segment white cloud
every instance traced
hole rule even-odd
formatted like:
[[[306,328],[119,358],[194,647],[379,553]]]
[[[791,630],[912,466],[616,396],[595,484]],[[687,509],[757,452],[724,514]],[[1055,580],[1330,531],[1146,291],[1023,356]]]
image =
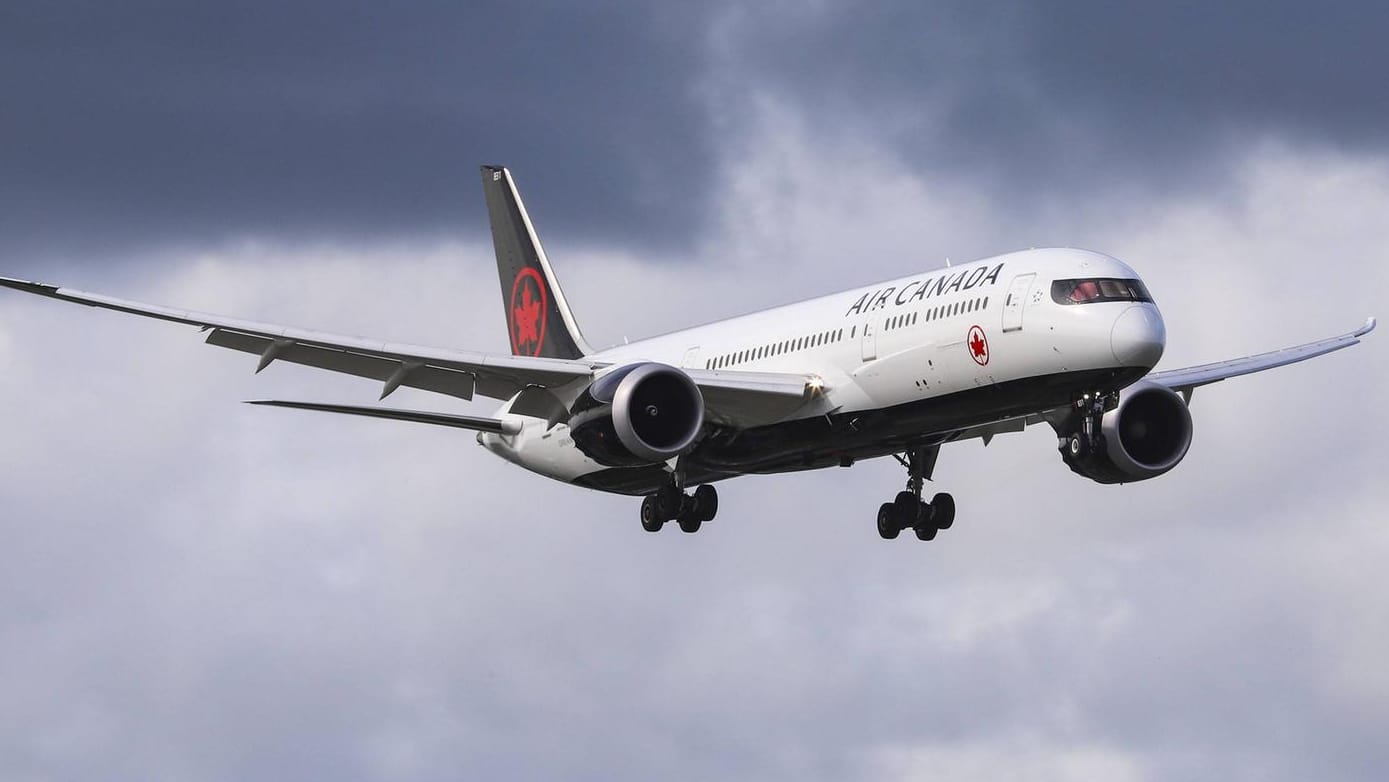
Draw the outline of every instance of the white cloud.
[[[882,780],[950,779],[965,782],[979,781],[1002,782],[1041,780],[1047,782],[1080,782],[1094,780],[1126,782],[1151,778],[1142,771],[1142,764],[1122,751],[1102,746],[1054,746],[1026,740],[984,744],[952,742],[913,747],[883,749],[873,753],[873,777]]]

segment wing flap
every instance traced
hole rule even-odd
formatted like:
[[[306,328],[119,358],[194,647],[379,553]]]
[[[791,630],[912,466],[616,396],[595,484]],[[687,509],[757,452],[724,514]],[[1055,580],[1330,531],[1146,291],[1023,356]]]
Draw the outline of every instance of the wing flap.
[[[473,398],[476,383],[472,374],[430,365],[300,343],[290,343],[276,349],[276,339],[214,328],[206,340],[207,344],[269,357],[274,361],[283,361],[374,380],[387,384],[382,393],[382,399],[401,385],[453,396],[467,401]]]

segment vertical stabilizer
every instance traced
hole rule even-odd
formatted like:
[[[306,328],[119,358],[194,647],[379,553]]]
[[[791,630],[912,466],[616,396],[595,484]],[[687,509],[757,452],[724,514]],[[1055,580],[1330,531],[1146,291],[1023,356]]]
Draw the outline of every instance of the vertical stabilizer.
[[[536,356],[569,359],[579,358],[592,352],[584,340],[575,321],[508,170],[499,166],[483,166],[481,170],[483,187],[488,209],[512,351],[514,355]]]

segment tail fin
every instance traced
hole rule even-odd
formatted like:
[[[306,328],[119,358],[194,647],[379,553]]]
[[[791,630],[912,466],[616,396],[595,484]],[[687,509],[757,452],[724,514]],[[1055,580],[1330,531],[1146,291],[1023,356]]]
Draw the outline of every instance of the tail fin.
[[[557,281],[508,170],[499,166],[482,166],[481,172],[513,354],[568,359],[578,358],[593,352],[583,338]]]

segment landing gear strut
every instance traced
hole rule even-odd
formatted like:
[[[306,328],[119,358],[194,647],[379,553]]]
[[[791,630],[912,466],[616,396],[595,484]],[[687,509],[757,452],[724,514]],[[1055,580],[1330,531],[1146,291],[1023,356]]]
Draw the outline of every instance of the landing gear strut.
[[[673,481],[654,493],[644,497],[641,507],[641,522],[643,529],[649,532],[659,532],[667,521],[676,520],[681,530],[687,533],[697,532],[704,522],[712,520],[716,516],[718,508],[718,497],[716,489],[711,485],[701,485],[691,494],[685,494]]]
[[[877,517],[877,530],[883,539],[895,539],[903,529],[913,529],[918,539],[924,541],[934,539],[938,531],[950,528],[954,524],[955,506],[952,495],[945,493],[937,493],[930,502],[923,502],[922,497],[925,481],[931,478],[939,451],[939,446],[914,448],[895,458],[907,468],[909,476],[906,490],[898,493],[893,501],[880,506]]]
[[[1100,431],[1100,423],[1105,413],[1115,401],[1114,395],[1095,392],[1087,393],[1075,401],[1071,421],[1070,432],[1059,437],[1059,448],[1068,464],[1074,464],[1094,453],[1102,453],[1105,449],[1105,437]]]

